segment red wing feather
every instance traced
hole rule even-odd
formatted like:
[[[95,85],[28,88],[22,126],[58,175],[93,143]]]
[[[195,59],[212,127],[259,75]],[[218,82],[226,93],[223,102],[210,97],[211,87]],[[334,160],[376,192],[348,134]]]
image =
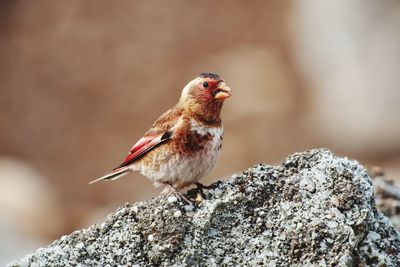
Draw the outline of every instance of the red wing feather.
[[[149,151],[155,148],[155,147],[169,139],[171,135],[171,133],[167,131],[164,134],[155,136],[146,136],[140,139],[131,149],[128,155],[120,165],[116,168],[113,170],[129,165]]]

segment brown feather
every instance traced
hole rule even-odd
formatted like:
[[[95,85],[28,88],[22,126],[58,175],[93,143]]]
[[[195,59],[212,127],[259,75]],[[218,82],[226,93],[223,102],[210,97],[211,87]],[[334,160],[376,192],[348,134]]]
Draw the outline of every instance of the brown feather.
[[[153,123],[152,127],[148,130],[144,136],[149,136],[161,134],[167,131],[171,130],[171,129],[177,122],[182,114],[182,110],[176,106],[174,106],[174,107],[170,109],[163,114]]]

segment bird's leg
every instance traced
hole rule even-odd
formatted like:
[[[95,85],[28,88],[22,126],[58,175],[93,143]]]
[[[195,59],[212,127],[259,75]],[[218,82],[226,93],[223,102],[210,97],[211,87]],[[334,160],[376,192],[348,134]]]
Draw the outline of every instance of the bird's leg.
[[[164,183],[165,187],[166,185],[166,190],[168,187],[169,191],[168,194],[170,194],[174,195],[178,198],[182,200],[188,204],[192,204],[192,203],[185,195],[180,192],[170,184],[168,183]]]

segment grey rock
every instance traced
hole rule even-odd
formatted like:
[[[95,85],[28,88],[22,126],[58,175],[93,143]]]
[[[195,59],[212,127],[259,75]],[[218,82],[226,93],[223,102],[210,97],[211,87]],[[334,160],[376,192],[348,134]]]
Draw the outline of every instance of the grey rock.
[[[400,187],[397,186],[393,177],[387,177],[381,168],[375,167],[379,170],[374,169],[370,170],[370,176],[372,179],[375,191],[375,198],[376,204],[378,208],[383,214],[389,218],[395,228],[399,231],[400,229]],[[375,172],[378,171],[378,173]]]
[[[60,238],[47,247],[10,264],[10,266],[204,266],[249,266],[263,264],[269,266],[398,266],[400,259],[400,236],[391,223],[376,207],[371,179],[364,168],[355,161],[335,156],[329,150],[313,150],[289,156],[281,165],[276,167],[260,164],[225,181],[216,182],[207,189],[194,189],[188,192],[188,196],[197,200],[192,206],[161,195],[149,201],[126,205],[118,209],[116,213],[108,216],[105,222]]]

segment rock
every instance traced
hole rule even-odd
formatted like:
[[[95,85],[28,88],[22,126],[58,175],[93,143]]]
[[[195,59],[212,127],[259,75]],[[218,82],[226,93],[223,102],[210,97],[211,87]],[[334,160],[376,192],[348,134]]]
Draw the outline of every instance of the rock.
[[[382,169],[379,167],[374,167],[369,170],[375,190],[375,199],[376,205],[381,212],[390,219],[394,227],[398,230],[400,230],[400,187],[395,184],[395,179],[386,176]]]
[[[9,266],[25,266],[29,265],[48,266],[80,265],[85,266],[155,266],[233,266],[244,265],[293,266],[394,266],[400,262],[400,236],[386,217],[376,208],[372,183],[365,169],[355,161],[337,157],[327,150],[312,150],[289,156],[281,166],[274,167],[260,164],[238,175],[233,175],[229,180],[216,182],[209,187],[193,189],[186,194],[196,203],[189,206],[180,201],[168,201],[168,197],[160,196],[149,201],[126,205],[108,217],[104,223],[72,233],[55,241],[48,248],[43,248],[19,261],[12,262]]]

